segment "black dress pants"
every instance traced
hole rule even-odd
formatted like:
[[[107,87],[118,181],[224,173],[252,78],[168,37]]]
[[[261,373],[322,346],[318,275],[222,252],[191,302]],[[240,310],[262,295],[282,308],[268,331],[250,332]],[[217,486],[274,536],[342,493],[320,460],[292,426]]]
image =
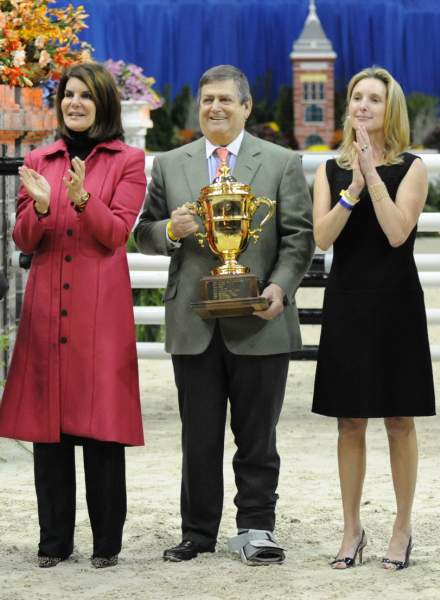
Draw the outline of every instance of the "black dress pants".
[[[237,448],[233,461],[237,493],[234,500],[237,507],[237,528],[273,530],[275,525],[275,510],[280,461],[276,446],[276,427],[282,407],[289,364],[289,354],[262,356],[235,355],[229,352],[224,343],[218,326],[207,350],[199,355],[172,355],[182,426],[182,469],[181,510],[183,539],[193,540],[209,550],[215,546],[223,505],[223,461],[225,428],[228,398],[230,402],[231,426]]]
[[[125,448],[121,444],[74,437],[62,434],[60,443],[34,443],[34,468],[40,530],[39,556],[48,556],[66,558],[72,553],[73,547],[76,505],[75,444],[80,443],[83,447],[87,505],[93,536],[93,557],[109,557],[119,553],[121,549],[123,528],[127,512],[125,473]]]

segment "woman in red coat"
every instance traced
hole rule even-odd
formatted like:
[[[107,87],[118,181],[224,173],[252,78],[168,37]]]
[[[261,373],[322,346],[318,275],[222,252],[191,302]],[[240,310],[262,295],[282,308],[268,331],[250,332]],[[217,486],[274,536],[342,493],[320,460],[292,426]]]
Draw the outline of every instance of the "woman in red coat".
[[[144,198],[146,184],[143,152],[123,144],[119,96],[111,75],[100,64],[88,63],[70,67],[61,78],[57,92],[56,105],[61,139],[54,144],[29,152],[20,171],[21,185],[13,236],[18,248],[33,255],[16,343],[0,409],[0,435],[34,442],[35,478],[40,526],[39,567],[50,567],[69,557],[72,551],[75,516],[75,473],[74,450],[76,443],[83,446],[88,508],[93,535],[92,563],[96,568],[117,564],[126,512],[125,464],[124,445],[143,445],[132,300],[125,245]]]

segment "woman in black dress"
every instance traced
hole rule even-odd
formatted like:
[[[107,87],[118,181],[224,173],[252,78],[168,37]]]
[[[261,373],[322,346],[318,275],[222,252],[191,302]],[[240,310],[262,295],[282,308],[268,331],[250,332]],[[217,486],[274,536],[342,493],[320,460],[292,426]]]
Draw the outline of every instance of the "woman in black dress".
[[[346,119],[343,140],[338,158],[320,166],[316,175],[314,193],[314,231],[316,244],[324,250],[334,243],[334,256],[324,300],[323,321],[317,366],[313,406],[313,412],[338,418],[338,459],[344,519],[344,534],[338,554],[331,564],[334,569],[344,569],[362,561],[362,551],[367,541],[360,517],[360,504],[366,464],[365,434],[369,418],[384,418],[389,443],[391,468],[397,506],[397,512],[387,552],[383,561],[384,568],[398,570],[408,566],[412,543],[411,516],[417,473],[417,442],[413,416],[435,415],[433,383],[424,302],[413,254],[417,222],[427,197],[427,174],[421,159],[405,151],[409,143],[409,127],[405,99],[400,86],[384,68],[372,68],[361,71],[353,77],[348,86]]]

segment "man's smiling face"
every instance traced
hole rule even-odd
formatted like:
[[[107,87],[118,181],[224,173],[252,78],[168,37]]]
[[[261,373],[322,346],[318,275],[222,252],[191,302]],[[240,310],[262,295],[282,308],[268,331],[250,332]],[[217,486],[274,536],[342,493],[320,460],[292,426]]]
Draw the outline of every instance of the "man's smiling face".
[[[252,104],[250,99],[241,104],[237,84],[231,79],[215,81],[205,84],[201,89],[200,97],[199,114],[200,127],[204,135],[212,144],[225,146],[232,142],[239,134],[244,127],[247,118],[251,112]]]

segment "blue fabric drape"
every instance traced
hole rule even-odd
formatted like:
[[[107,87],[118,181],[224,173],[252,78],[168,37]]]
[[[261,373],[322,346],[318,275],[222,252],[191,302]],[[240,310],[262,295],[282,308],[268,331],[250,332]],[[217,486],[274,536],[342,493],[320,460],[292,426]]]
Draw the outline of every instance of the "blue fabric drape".
[[[230,63],[242,68],[252,83],[268,75],[273,96],[281,84],[291,84],[292,76],[289,56],[293,43],[299,36],[308,12],[308,0],[58,0],[56,6],[64,6],[69,3],[84,5],[89,17],[86,21],[89,27],[80,37],[94,45],[96,60],[121,59],[141,65],[146,73],[156,78],[159,90],[170,83],[173,96],[187,83],[195,92],[200,74],[214,64]],[[391,70],[406,92],[418,91],[440,96],[440,2],[436,0],[370,0],[364,3],[357,0],[317,0],[318,15],[338,57],[335,65],[336,85],[340,89],[356,71],[376,63]]]

